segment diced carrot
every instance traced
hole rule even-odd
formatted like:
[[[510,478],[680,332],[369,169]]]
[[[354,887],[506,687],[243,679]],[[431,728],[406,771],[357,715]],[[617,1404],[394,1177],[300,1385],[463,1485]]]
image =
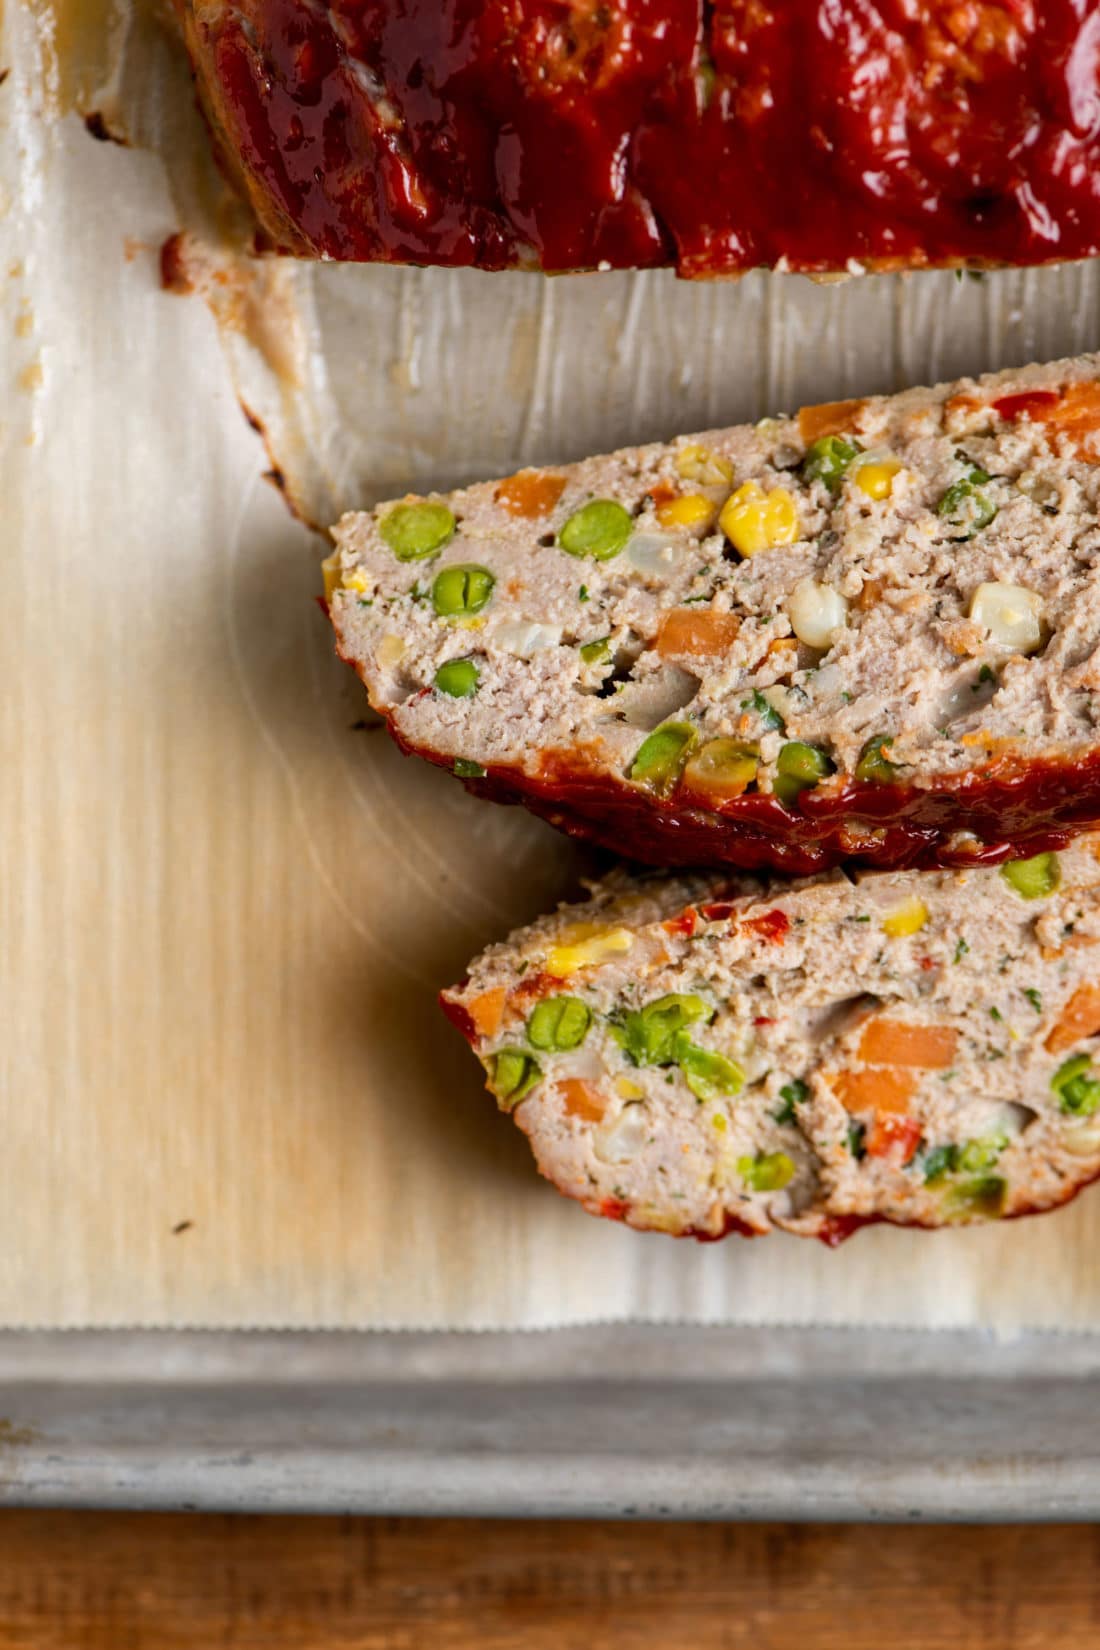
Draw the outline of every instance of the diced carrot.
[[[950,1066],[955,1056],[958,1034],[953,1028],[945,1026],[928,1026],[874,1017],[865,1024],[858,1049],[859,1057],[869,1064],[939,1070]]]
[[[826,436],[842,433],[850,429],[865,404],[861,398],[819,404],[802,408],[798,415],[800,434],[807,445]]]
[[[658,654],[663,658],[678,655],[717,656],[727,651],[736,640],[740,627],[740,620],[735,614],[714,612],[708,609],[676,608],[667,613],[661,622],[656,645]]]
[[[911,1071],[888,1067],[857,1071],[845,1070],[829,1075],[830,1084],[847,1110],[854,1113],[905,1113],[916,1090],[918,1081]]]
[[[865,1138],[865,1148],[868,1155],[877,1158],[891,1159],[901,1165],[909,1163],[917,1150],[922,1134],[921,1124],[915,1119],[892,1114],[876,1116]]]
[[[512,515],[525,519],[535,519],[549,514],[558,502],[566,485],[566,477],[528,468],[500,482],[495,493],[495,500]]]
[[[667,503],[680,496],[679,489],[667,482],[662,481],[655,484],[647,490],[649,497],[654,507]]]
[[[1068,384],[1059,394],[1049,391],[1037,391],[1006,398],[994,404],[1003,417],[1017,419],[1025,415],[1033,421],[1049,426],[1052,431],[1078,437],[1078,446],[1100,427],[1100,384],[1092,382]]]
[[[660,926],[671,935],[680,934],[690,937],[694,934],[697,924],[697,913],[694,907],[688,907],[675,917],[664,921]]]
[[[1100,427],[1100,384],[1089,382],[1068,385],[1057,404],[1047,413],[1042,416],[1042,421],[1058,431],[1085,438]]]
[[[975,397],[963,394],[950,397],[944,404],[944,413],[945,421],[951,421],[957,416],[961,417],[980,409],[986,404]]]
[[[703,917],[709,922],[714,922],[727,920],[733,915],[736,908],[734,904],[721,902],[713,903],[701,907]]]
[[[790,920],[782,910],[773,910],[757,917],[746,919],[743,926],[759,935],[769,943],[782,943],[790,929]]]
[[[558,1086],[563,1098],[563,1107],[567,1114],[591,1122],[600,1122],[608,1105],[608,1097],[584,1079],[568,1078],[561,1081]]]
[[[1077,989],[1063,1009],[1058,1021],[1046,1038],[1045,1047],[1049,1052],[1058,1053],[1068,1049],[1076,1043],[1100,1032],[1100,983],[1086,983]]]
[[[466,1006],[475,1029],[480,1037],[494,1037],[499,1030],[502,1022],[507,993],[505,987],[501,986],[486,991],[471,999]]]

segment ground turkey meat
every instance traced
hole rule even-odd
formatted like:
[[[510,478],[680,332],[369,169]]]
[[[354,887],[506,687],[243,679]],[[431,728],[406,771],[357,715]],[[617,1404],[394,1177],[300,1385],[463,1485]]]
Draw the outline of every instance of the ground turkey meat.
[[[1022,1215],[1062,1205],[1100,1172],[1100,836],[1088,835],[1063,852],[968,871],[827,873],[791,884],[720,873],[676,878],[615,874],[582,905],[564,907],[485,952],[441,1002],[487,1069],[489,1088],[530,1139],[539,1168],[561,1191],[594,1212],[646,1229],[707,1238],[780,1229],[833,1242],[871,1222],[932,1226]]]
[[[989,263],[1033,264],[1092,256],[1100,249],[1097,0],[780,0],[400,0],[175,0],[218,151],[254,204],[267,244],[301,255],[337,259],[553,270],[670,265],[686,276],[732,275],[759,266],[815,272]]]
[[[884,866],[983,863],[1063,845],[1074,831],[1100,822],[1100,357],[1091,356],[884,398],[852,400],[470,487],[445,496],[409,497],[340,520],[325,586],[340,653],[354,665],[401,746],[455,771],[477,794],[525,804],[563,828],[654,864],[765,866],[804,874],[847,860]]]

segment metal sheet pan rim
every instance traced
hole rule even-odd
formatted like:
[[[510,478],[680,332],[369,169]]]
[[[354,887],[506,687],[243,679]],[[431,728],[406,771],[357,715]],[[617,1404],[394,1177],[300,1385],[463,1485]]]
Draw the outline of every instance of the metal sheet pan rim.
[[[526,1333],[5,1332],[0,1342],[0,1504],[439,1514],[844,1519],[1095,1519],[1100,1517],[1100,1436],[1094,1424],[1100,1336],[1047,1334],[1000,1340],[983,1331],[907,1332],[618,1325]]]

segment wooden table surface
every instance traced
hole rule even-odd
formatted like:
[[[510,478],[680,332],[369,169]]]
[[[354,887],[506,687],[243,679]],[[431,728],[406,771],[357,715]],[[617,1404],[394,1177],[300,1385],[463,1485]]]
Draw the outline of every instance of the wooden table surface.
[[[601,1650],[911,1650],[1077,1650],[1100,1645],[1100,1528],[1056,1526],[986,1528],[439,1521],[0,1512],[0,1650],[253,1650]]]

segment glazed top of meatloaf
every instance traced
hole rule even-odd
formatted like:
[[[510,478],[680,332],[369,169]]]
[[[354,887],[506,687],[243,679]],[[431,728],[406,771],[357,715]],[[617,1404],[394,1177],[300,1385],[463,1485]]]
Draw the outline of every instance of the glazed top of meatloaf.
[[[758,266],[822,272],[965,262],[1025,264],[1094,255],[1100,247],[1100,131],[1095,41],[1097,4],[890,0],[719,0],[361,0],[176,0],[213,128],[277,248],[328,258],[546,269],[672,265],[687,276],[733,274]]]
[[[728,876],[609,878],[586,904],[564,907],[483,953],[443,1002],[487,1069],[489,1087],[530,1138],[541,1168],[565,1193],[641,1227],[719,1235],[730,1228],[836,1237],[846,1222],[881,1219],[925,1225],[1026,1213],[1058,1204],[1100,1173],[1100,1079],[1093,1068],[1100,1017],[1096,946],[1100,943],[1100,838],[1091,835],[1063,852],[982,870],[831,874],[791,883]]]
[[[664,798],[677,788],[716,805],[750,788],[788,802],[791,788],[814,782],[823,797],[855,778],[929,788],[975,769],[1080,753],[1096,746],[1100,703],[1100,387],[1096,356],[891,397],[852,401],[471,487],[447,497],[391,503],[341,520],[326,570],[331,614],[342,650],[403,743],[463,772],[509,768],[537,776],[560,751],[573,766]]]

